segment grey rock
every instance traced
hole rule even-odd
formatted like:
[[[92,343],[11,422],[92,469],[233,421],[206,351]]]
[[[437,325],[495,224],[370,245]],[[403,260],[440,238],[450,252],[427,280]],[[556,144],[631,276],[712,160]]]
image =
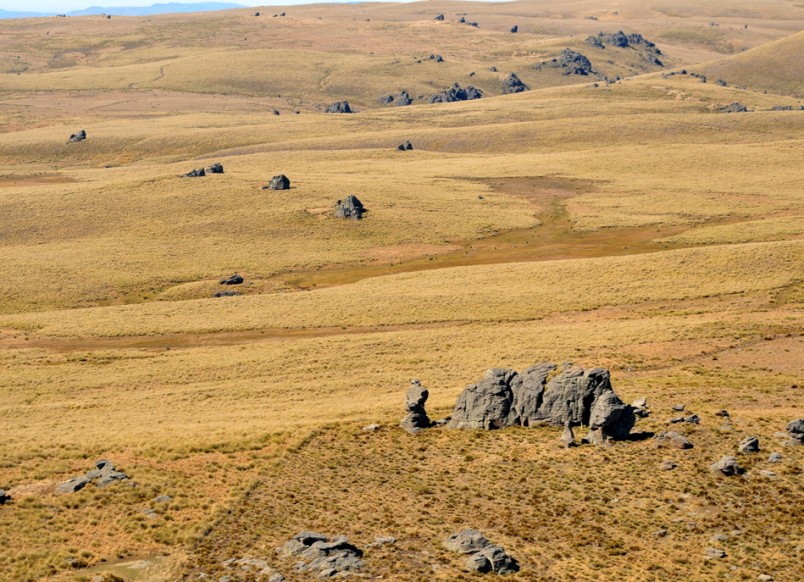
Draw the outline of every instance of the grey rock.
[[[674,424],[683,423],[685,419],[685,417],[681,416],[675,416],[677,417],[673,417],[667,422],[670,424]]]
[[[56,486],[56,491],[59,493],[72,493],[82,489],[91,482],[91,479],[82,475],[83,476],[78,476],[61,483]]]
[[[756,579],[760,581],[761,582],[774,582],[774,578],[772,576],[765,574],[759,574]]]
[[[241,294],[240,292],[232,291],[221,291],[213,294],[213,297],[219,298],[224,297],[229,297],[240,296]]]
[[[772,107],[771,106],[771,111],[786,111],[793,110],[793,107],[789,105],[776,105]]]
[[[776,463],[780,462],[783,458],[781,454],[777,452],[772,452],[769,456],[767,460],[771,463]]]
[[[662,537],[666,537],[668,533],[668,530],[664,529],[660,529],[653,532],[652,531],[652,536],[661,538]]]
[[[503,575],[519,571],[519,564],[514,558],[507,554],[505,550],[501,546],[491,545],[480,550],[479,554],[485,558],[490,563],[492,571],[499,575]]]
[[[684,411],[685,407],[685,404],[681,403],[680,403],[672,406],[672,410],[679,412],[680,412]]]
[[[221,280],[220,279],[219,284],[224,285],[239,285],[244,282],[244,278],[238,274],[235,273]]]
[[[513,25],[515,26],[511,27],[509,32],[512,33],[517,33],[518,31],[518,25]]]
[[[71,135],[70,136],[67,143],[76,143],[85,140],[87,136],[85,130],[81,130]]]
[[[431,54],[429,57],[429,60],[432,60],[438,63],[444,62],[443,56],[435,54]]]
[[[734,102],[729,105],[720,107],[719,111],[722,113],[732,113],[747,112],[748,110],[746,106],[738,102]]]
[[[528,86],[520,80],[518,76],[514,73],[510,73],[502,82],[502,94],[513,94],[529,90]]]
[[[204,177],[206,174],[204,167],[199,169],[194,169],[187,173],[181,176],[182,177]]]
[[[683,418],[684,422],[692,424],[699,424],[700,422],[700,417],[696,414],[691,414]]]
[[[96,469],[101,470],[114,470],[115,468],[114,464],[110,461],[106,459],[100,459],[95,462]]]
[[[337,218],[360,220],[367,211],[359,199],[355,195],[350,195],[346,197],[346,199],[337,201],[334,214]]]
[[[354,113],[347,101],[338,101],[328,106],[325,111],[327,113]]]
[[[438,14],[434,19],[434,20],[439,21],[444,21],[445,19],[445,18],[444,14]]]
[[[804,419],[796,419],[787,424],[786,431],[792,435],[799,434],[804,434]]]
[[[728,418],[731,416],[730,415],[727,410],[723,409],[720,409],[713,414],[717,416],[724,418]]]
[[[725,558],[727,555],[723,549],[708,547],[705,554],[706,559],[718,559]]]
[[[772,477],[776,477],[776,473],[772,471],[768,470],[759,470],[759,474],[762,476],[772,478]]]
[[[478,552],[470,555],[467,559],[466,564],[466,569],[473,572],[484,573],[492,572],[492,566],[490,561],[482,554]]]
[[[480,531],[472,529],[467,529],[455,533],[450,536],[442,543],[447,550],[464,554],[471,554],[476,553],[490,546],[491,544]]]
[[[425,403],[429,395],[428,390],[422,386],[419,380],[412,380],[409,388],[406,394],[406,409],[407,413],[399,425],[410,433],[415,433],[425,428],[428,428],[433,424],[426,413],[425,407]]]
[[[714,534],[710,539],[711,541],[716,542],[724,542],[728,540],[728,535],[721,533],[717,533],[719,534]]]
[[[514,386],[518,387],[522,380],[515,370],[494,368],[487,371],[484,377],[476,384],[467,386],[459,396],[448,427],[464,429],[497,429],[512,425],[516,415],[513,410]]]
[[[686,436],[674,431],[664,431],[657,434],[654,438],[654,445],[658,448],[673,448],[683,450],[693,448],[693,445]]]
[[[661,465],[660,464],[660,469],[664,471],[669,471],[674,469],[678,466],[676,462],[667,460],[668,461],[663,461]]]
[[[11,501],[12,497],[3,489],[0,489],[0,505],[4,505],[6,502]]]
[[[167,495],[161,495],[152,500],[156,503],[166,503],[172,501],[173,499],[171,496]]]
[[[576,446],[574,434],[570,423],[567,422],[560,438],[560,441],[565,448],[570,448]]]
[[[224,170],[223,165],[219,163],[215,163],[210,166],[206,169],[206,172],[212,174],[223,174]]]
[[[286,190],[290,189],[290,180],[283,174],[272,177],[270,182],[265,189],[276,190]]]
[[[452,87],[441,92],[431,95],[427,102],[432,103],[444,103],[461,101],[477,99],[481,98],[483,94],[481,90],[471,85],[464,89],[457,82]]]
[[[104,487],[117,482],[129,479],[129,476],[122,472],[116,471],[104,471],[104,473],[100,476],[96,482],[96,487]]]
[[[566,48],[556,57],[549,61],[545,61],[534,67],[538,70],[545,68],[560,68],[564,69],[564,75],[579,75],[586,76],[596,74],[589,59],[584,55],[571,49]]]
[[[725,456],[710,466],[710,469],[714,472],[727,476],[734,476],[742,474],[744,471],[738,464],[736,460],[733,456]]]
[[[752,437],[750,436],[743,439],[739,444],[738,449],[740,453],[756,453],[760,451],[759,440],[757,437]]]
[[[143,510],[142,511],[143,514],[150,519],[155,519],[159,517],[158,513],[152,509],[148,508]]]
[[[362,427],[362,430],[368,432],[375,432],[381,429],[381,425],[374,423],[375,424],[370,424]]]

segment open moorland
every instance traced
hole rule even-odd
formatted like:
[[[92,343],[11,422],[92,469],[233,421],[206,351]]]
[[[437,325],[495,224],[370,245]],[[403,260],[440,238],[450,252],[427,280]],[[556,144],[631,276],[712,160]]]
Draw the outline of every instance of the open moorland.
[[[293,6],[140,17],[59,17],[0,21],[0,490],[0,581],[307,580],[318,576],[276,550],[301,530],[345,537],[365,552],[355,577],[392,580],[480,580],[442,541],[460,529],[477,529],[519,561],[509,580],[800,580],[804,549],[804,446],[795,446],[785,427],[804,413],[804,5],[788,0],[432,2]],[[411,378],[428,388],[427,412],[433,420],[449,417],[461,391],[491,368],[524,369],[539,361],[609,368],[614,389],[625,403],[645,397],[652,414],[639,419],[629,440],[562,448],[560,426],[511,427],[490,431],[432,427],[411,435],[399,427]],[[64,483],[93,469],[100,458],[116,465],[107,487],[95,480],[66,493]],[[336,218],[334,205],[354,194],[368,209],[362,221]],[[691,440],[692,449],[660,448],[655,435],[670,429]],[[709,469],[723,455],[734,456],[744,472],[731,478]],[[290,178],[289,190],[262,189],[280,173]],[[757,436],[760,453],[737,452],[741,440]],[[693,421],[668,425],[681,403]],[[217,163],[224,172],[181,177]],[[326,113],[333,104],[346,101],[353,113]],[[234,272],[243,283],[221,285]]]

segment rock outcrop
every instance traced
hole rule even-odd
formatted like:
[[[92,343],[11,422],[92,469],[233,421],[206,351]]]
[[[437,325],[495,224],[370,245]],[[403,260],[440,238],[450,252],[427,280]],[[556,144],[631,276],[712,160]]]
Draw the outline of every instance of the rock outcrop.
[[[273,176],[268,185],[265,186],[261,189],[280,190],[286,190],[290,189],[290,180],[283,174],[279,174],[281,175]]]
[[[456,82],[452,87],[442,92],[431,95],[428,101],[430,103],[443,103],[470,100],[482,98],[482,91],[471,85],[464,89]]]
[[[225,285],[239,285],[244,282],[244,278],[237,273],[235,273],[230,276],[220,280],[218,284]]]
[[[502,82],[502,94],[512,94],[529,90],[528,86],[520,80],[518,76],[514,73],[510,73]]]
[[[467,529],[453,534],[443,542],[444,547],[450,551],[467,555],[466,570],[482,573],[494,572],[499,575],[517,572],[519,568],[517,561],[505,552],[503,547],[492,544],[479,530]]]
[[[400,144],[396,148],[400,151],[409,151],[414,149],[412,143],[409,141],[404,142],[406,143]]]
[[[181,176],[182,177],[203,177],[207,174],[204,168],[199,168],[201,169],[194,169],[187,173]]]
[[[443,14],[439,14],[433,19],[436,21],[444,21],[445,19],[445,15]]]
[[[0,505],[3,505],[8,502],[12,499],[10,495],[3,489],[0,489]]]
[[[337,201],[334,214],[337,218],[343,218],[347,219],[360,220],[367,211],[363,205],[357,197],[353,195],[348,195],[346,199]]]
[[[288,557],[295,557],[300,560],[295,567],[298,572],[308,572],[322,578],[332,577],[338,575],[342,576],[361,569],[363,565],[362,561],[363,551],[349,542],[348,538],[341,536],[330,540],[324,535],[312,532],[300,532],[278,549],[279,553]]]
[[[744,471],[738,464],[736,460],[733,456],[724,456],[710,466],[710,471],[721,474],[725,476],[735,476],[744,473]]]
[[[515,25],[511,27],[509,31],[511,33],[518,33],[518,25]]]
[[[589,37],[585,40],[586,44],[598,49],[603,49],[607,46],[619,48],[630,48],[639,52],[642,59],[649,64],[657,66],[664,66],[659,57],[663,54],[654,43],[646,39],[641,35],[637,33],[625,34],[622,30],[612,34],[600,33],[598,35]]]
[[[411,433],[415,433],[432,425],[431,421],[427,415],[425,408],[425,403],[428,398],[429,394],[428,390],[422,386],[419,380],[413,379],[406,395],[406,415],[401,421],[400,426]]]
[[[554,363],[541,363],[530,367],[521,374],[511,369],[491,368],[477,384],[468,385],[459,397],[447,427],[466,429],[495,429],[515,425],[530,426],[536,423],[570,426],[586,425],[590,427],[589,441],[599,443],[611,439],[626,439],[635,423],[635,407],[622,402],[611,387],[609,370],[601,368],[586,370],[572,364],[564,364],[560,373],[548,381],[548,377],[558,368]]]
[[[383,104],[389,105],[394,104],[397,106],[407,106],[412,105],[413,101],[409,94],[408,90],[403,90],[396,94],[389,94],[380,98],[378,101]]]
[[[328,106],[325,111],[327,113],[354,113],[347,101],[338,101]]]
[[[564,429],[560,438],[560,441],[565,448],[571,448],[576,446],[574,433],[572,429],[571,425],[568,421],[564,426]]]
[[[719,111],[722,113],[732,113],[747,112],[748,110],[746,106],[738,102],[734,102],[729,105],[720,107]]]
[[[757,453],[760,451],[759,438],[750,436],[743,439],[740,443],[738,447],[738,452],[746,454]]]
[[[534,67],[537,71],[543,68],[559,68],[564,69],[563,75],[578,75],[587,76],[596,74],[589,59],[584,55],[571,49],[566,48],[556,57],[548,61],[545,61]]]
[[[210,166],[206,169],[206,172],[212,174],[223,174],[224,170],[223,165],[219,163],[215,163]]]
[[[87,136],[85,130],[81,130],[71,135],[70,136],[67,143],[76,143],[85,140]]]
[[[115,469],[114,465],[109,460],[100,460],[95,463],[95,469],[89,471],[84,475],[77,476],[64,482],[60,483],[56,486],[57,493],[72,493],[80,490],[90,483],[94,482],[97,487],[103,487],[121,481],[129,479],[129,476]]]

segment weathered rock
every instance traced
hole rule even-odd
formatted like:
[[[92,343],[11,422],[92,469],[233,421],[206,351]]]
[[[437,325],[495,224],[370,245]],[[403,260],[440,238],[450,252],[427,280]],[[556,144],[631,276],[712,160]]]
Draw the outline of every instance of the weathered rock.
[[[518,25],[515,25],[511,27],[509,32],[512,33],[517,33],[518,31]]]
[[[487,573],[492,571],[492,566],[490,561],[482,553],[478,552],[470,555],[467,559],[465,568],[471,572]]]
[[[367,210],[356,196],[350,195],[343,200],[338,200],[335,208],[334,215],[339,218],[347,218],[357,220],[362,219],[363,215]]]
[[[173,500],[173,497],[172,497],[168,495],[161,495],[152,500],[156,503],[167,503]]]
[[[522,380],[515,370],[494,368],[487,371],[484,377],[476,384],[467,386],[459,396],[448,427],[464,429],[496,429],[512,425],[517,414],[512,410],[514,397],[514,385],[518,388]]]
[[[82,489],[93,480],[83,475],[82,476],[78,476],[61,483],[56,486],[56,491],[59,493],[72,493]]]
[[[267,186],[263,187],[263,189],[278,190],[286,190],[290,189],[290,180],[283,174],[281,174],[273,177]]]
[[[239,285],[244,282],[244,278],[238,274],[235,273],[221,280],[220,279],[219,284],[224,285]]]
[[[679,412],[680,412],[684,411],[685,407],[685,404],[681,403],[680,403],[672,406],[672,410]]]
[[[563,75],[581,75],[585,76],[595,74],[590,61],[586,56],[566,47],[559,55],[559,56],[534,67],[538,70],[544,67],[565,69]]]
[[[379,102],[386,105],[395,104],[398,106],[406,106],[411,105],[413,101],[409,94],[407,90],[402,90],[401,92],[395,95],[391,94],[384,96],[379,99]]]
[[[720,473],[726,476],[734,476],[742,474],[744,471],[738,464],[736,460],[733,456],[725,456],[710,466],[710,469],[714,472]]]
[[[687,423],[694,424],[699,424],[700,422],[700,417],[696,414],[691,414],[683,418],[683,421]]]
[[[596,399],[605,392],[612,391],[609,371],[602,368],[595,368],[587,371],[576,365],[567,363],[563,365],[561,373],[550,380],[544,392],[543,401],[536,416],[536,420],[545,420],[551,424],[562,425],[568,421],[574,426],[581,425],[589,425],[592,407]]]
[[[598,36],[588,36],[584,42],[594,48],[600,49],[604,49],[605,47]]]
[[[70,136],[67,143],[74,143],[79,142],[86,139],[86,133],[83,129],[71,135]]]
[[[414,149],[412,143],[409,141],[407,141],[403,144],[398,145],[397,149],[400,151],[410,151]]]
[[[673,461],[668,460],[661,462],[660,469],[664,471],[669,471],[674,469],[678,466],[676,465],[678,464]]]
[[[296,571],[316,573],[321,577],[330,577],[336,575],[345,575],[350,572],[361,569],[363,565],[361,558],[363,554],[362,550],[350,543],[346,537],[337,537],[330,542],[326,536],[311,532],[300,532],[280,548],[279,552],[287,556],[296,556],[303,560],[296,564]]]
[[[219,163],[215,163],[210,166],[206,169],[207,172],[213,174],[223,174],[224,170],[223,165]]]
[[[776,477],[776,473],[772,471],[768,470],[759,470],[759,473],[761,476],[771,478]]]
[[[777,463],[781,461],[783,457],[780,453],[776,452],[772,452],[769,456],[767,460],[768,462],[773,463]]]
[[[447,550],[464,554],[471,554],[476,553],[492,545],[480,531],[472,529],[466,529],[451,535],[442,543]]]
[[[517,418],[516,422],[523,426],[529,426],[533,423],[544,419],[539,410],[543,401],[544,392],[549,374],[556,369],[556,365],[551,363],[540,363],[527,368],[521,375],[521,383],[512,384],[513,400],[512,407]]]
[[[717,416],[724,418],[729,418],[730,416],[727,410],[723,409],[720,409],[713,414]]]
[[[576,446],[574,434],[570,423],[566,422],[564,428],[564,429],[560,438],[560,441],[565,448],[570,448]]]
[[[464,89],[456,82],[452,87],[442,92],[431,95],[428,101],[430,103],[443,103],[470,100],[482,98],[483,92],[471,85]]]
[[[804,419],[798,419],[792,421],[788,424],[786,428],[787,432],[791,434],[791,435],[800,434],[804,435]]]
[[[635,418],[632,407],[625,405],[612,390],[601,394],[595,401],[590,414],[589,426],[590,430],[586,440],[594,444],[601,444],[609,439],[621,440],[627,438],[635,423]]]
[[[643,418],[647,418],[650,414],[650,410],[645,397],[634,400],[630,405],[632,409],[634,414],[638,417]]]
[[[206,174],[204,167],[199,169],[194,169],[187,173],[181,176],[182,177],[204,177]]]
[[[470,558],[468,564],[477,562],[472,559],[478,556],[482,557],[485,562],[489,564],[491,571],[499,575],[513,573],[519,571],[519,564],[514,558],[507,554],[505,550],[501,546],[489,545]],[[487,572],[490,570],[477,570]],[[480,561],[481,565],[484,562]]]
[[[683,435],[674,431],[665,431],[657,434],[654,438],[654,445],[658,448],[665,448],[665,447],[683,450],[693,448],[693,444]]]
[[[407,413],[399,425],[410,433],[415,433],[433,425],[426,413],[425,403],[429,395],[428,390],[422,386],[419,380],[412,380],[409,388],[406,394],[406,409]]]
[[[502,81],[502,94],[512,94],[529,90],[529,87],[521,81],[515,73],[511,73]]]
[[[339,101],[332,104],[326,108],[326,113],[354,113],[347,101]]]
[[[683,423],[684,421],[684,417],[682,416],[677,416],[669,419],[668,422],[670,424],[674,424]]]
[[[741,453],[756,453],[760,451],[759,442],[759,438],[750,436],[743,439],[740,443],[737,450]]]
[[[319,541],[324,542],[328,541],[327,536],[315,532],[303,531],[295,535],[278,550],[281,553],[287,556],[292,556],[299,555],[314,543]]]
[[[771,106],[771,111],[786,111],[793,110],[793,107],[789,105],[776,105],[772,107]]]
[[[730,113],[747,112],[748,110],[746,106],[738,102],[734,102],[729,105],[720,107],[719,111],[723,113]]]
[[[445,19],[445,18],[444,14],[438,14],[434,19],[434,20],[439,21],[444,21]]]

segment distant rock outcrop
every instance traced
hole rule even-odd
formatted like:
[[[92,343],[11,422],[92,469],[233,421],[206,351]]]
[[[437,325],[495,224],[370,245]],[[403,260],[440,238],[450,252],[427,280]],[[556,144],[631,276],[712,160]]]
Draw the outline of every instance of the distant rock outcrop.
[[[529,90],[529,88],[526,84],[522,82],[516,74],[512,72],[502,81],[502,94],[511,94]]]
[[[281,174],[273,177],[268,185],[262,187],[262,189],[279,190],[286,190],[290,189],[290,180],[283,174]]]
[[[10,495],[3,489],[0,489],[0,505],[3,505],[8,502],[12,499]]]
[[[511,33],[518,33],[518,25],[515,25],[511,27],[509,31]]]
[[[746,106],[738,102],[734,102],[729,105],[720,107],[719,111],[722,113],[732,113],[747,112],[748,110]]]
[[[326,113],[354,113],[347,101],[339,101],[332,104],[326,108]]]
[[[738,447],[738,452],[748,454],[752,453],[756,453],[760,451],[759,438],[750,436],[743,439],[740,443]]]
[[[418,432],[422,429],[430,427],[433,424],[427,415],[425,408],[425,403],[428,398],[429,394],[428,390],[422,386],[419,380],[411,380],[411,384],[406,394],[406,415],[401,421],[400,426],[410,433],[414,433]]]
[[[663,54],[654,43],[646,39],[641,35],[637,33],[625,34],[622,30],[612,34],[607,34],[602,32],[595,36],[590,36],[585,40],[586,44],[598,49],[603,49],[607,46],[622,48],[631,48],[639,52],[642,59],[649,64],[662,67],[663,65],[662,61],[657,57]]]
[[[224,170],[223,165],[219,163],[215,163],[208,167],[206,170],[207,173],[216,174],[223,174]]]
[[[363,551],[349,542],[348,538],[341,536],[330,540],[324,535],[312,532],[300,532],[278,549],[279,553],[287,557],[295,557],[300,560],[295,567],[298,572],[308,572],[321,578],[327,578],[337,576],[344,576],[351,572],[362,569],[363,565],[362,559]]]
[[[220,280],[218,284],[225,285],[241,285],[244,281],[243,277],[236,273],[235,273],[230,276]]]
[[[412,104],[413,102],[407,90],[403,90],[397,94],[391,94],[381,97],[378,101],[383,104],[389,105],[394,104],[397,106],[407,106]]]
[[[804,419],[799,419],[789,422],[786,428],[790,438],[785,444],[789,446],[799,446],[804,445]]]
[[[203,177],[207,174],[204,168],[199,168],[201,169],[194,169],[187,173],[181,176],[182,177]]]
[[[436,21],[444,21],[445,19],[445,15],[443,14],[439,14],[433,19]]]
[[[414,149],[412,143],[409,141],[404,142],[406,143],[400,144],[396,148],[400,151],[410,151]]]
[[[70,493],[78,491],[94,481],[97,487],[103,487],[124,480],[128,480],[129,476],[115,469],[114,465],[109,460],[100,460],[95,463],[95,469],[89,471],[85,474],[70,479],[57,485],[55,490],[59,493]]]
[[[537,70],[544,68],[559,68],[564,69],[563,75],[578,75],[587,76],[596,74],[589,59],[584,55],[571,49],[566,48],[556,57],[548,61],[545,61],[533,67]]]
[[[83,129],[71,135],[70,136],[67,143],[74,143],[79,142],[86,139],[86,133]]]
[[[428,101],[430,103],[441,103],[462,101],[482,98],[482,91],[471,85],[464,89],[456,82],[452,87],[442,92],[431,95]]]
[[[367,211],[359,199],[353,195],[349,195],[343,200],[338,200],[335,208],[334,215],[339,218],[344,218],[358,220],[362,219],[363,215]]]
[[[627,438],[636,420],[635,407],[622,402],[611,387],[609,370],[601,368],[586,370],[572,364],[564,364],[559,374],[548,381],[548,377],[558,368],[554,363],[541,363],[530,367],[521,374],[511,369],[490,369],[480,381],[465,388],[458,399],[447,427],[463,429],[495,429],[515,425],[530,426],[537,423],[570,426],[587,425],[591,429],[586,441],[596,443]],[[641,415],[648,414],[646,406]]]
[[[494,545],[478,530],[468,529],[453,534],[442,543],[447,550],[457,553],[469,555],[466,564],[467,570],[482,573],[492,572],[501,575],[517,572],[519,568],[517,561],[506,553],[503,547]]]

